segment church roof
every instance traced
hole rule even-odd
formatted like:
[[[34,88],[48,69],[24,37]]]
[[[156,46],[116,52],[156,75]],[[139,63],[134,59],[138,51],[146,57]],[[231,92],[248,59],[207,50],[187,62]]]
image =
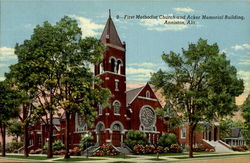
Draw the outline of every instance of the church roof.
[[[106,24],[103,32],[100,39],[103,44],[107,44],[107,43],[121,47],[123,47],[123,45],[116,30],[115,26],[112,19],[110,15],[109,16],[109,17]]]
[[[126,106],[128,106],[135,98],[135,97],[139,96],[138,95],[145,86],[137,88],[127,91],[126,94]]]

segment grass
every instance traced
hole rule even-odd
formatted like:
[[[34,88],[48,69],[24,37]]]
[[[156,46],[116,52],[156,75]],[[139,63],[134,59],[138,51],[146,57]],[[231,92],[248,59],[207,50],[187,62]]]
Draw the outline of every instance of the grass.
[[[156,158],[150,158],[152,159],[148,159],[148,160],[157,161],[161,161],[166,159]]]
[[[28,159],[41,160],[45,160],[50,159],[52,158],[48,158],[45,156],[32,156],[26,157],[22,155],[7,155],[4,157],[11,158],[24,159]]]
[[[89,158],[70,158],[66,159],[58,159],[54,161],[64,161],[68,162],[69,160],[69,162],[76,161],[88,161],[97,160],[101,160],[103,159]]]
[[[115,155],[113,156],[99,156],[102,157],[117,158],[123,158],[127,159],[132,158],[136,158],[134,157],[125,155],[125,158],[124,155]],[[98,155],[97,157],[99,157]]]
[[[176,156],[183,155],[187,155],[187,153],[160,153],[159,156]],[[151,156],[155,156],[158,154],[144,154],[142,155]]]
[[[212,154],[204,156],[198,155],[197,157],[197,155],[194,157],[192,158],[198,158],[213,157],[217,157],[226,156],[230,156],[245,155],[249,155],[249,153],[244,153],[238,154],[234,153],[236,154],[232,153],[229,153],[231,154]],[[178,157],[174,157],[172,158],[181,159],[193,159],[188,157],[188,156],[182,156]]]

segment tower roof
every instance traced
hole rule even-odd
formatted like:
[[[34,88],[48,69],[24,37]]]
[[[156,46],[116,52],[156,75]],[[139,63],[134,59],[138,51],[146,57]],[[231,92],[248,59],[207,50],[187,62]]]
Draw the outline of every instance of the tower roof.
[[[116,30],[115,26],[111,17],[110,13],[109,12],[109,17],[106,24],[103,32],[100,39],[102,43],[107,44],[107,43],[121,47],[123,47],[123,45]]]

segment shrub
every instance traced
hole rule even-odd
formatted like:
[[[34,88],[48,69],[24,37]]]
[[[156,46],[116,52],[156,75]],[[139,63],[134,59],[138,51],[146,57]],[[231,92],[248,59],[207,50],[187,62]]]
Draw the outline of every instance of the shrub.
[[[139,145],[135,145],[133,148],[133,150],[135,154],[149,154],[158,153],[162,153],[164,152],[164,148],[160,146],[157,146],[157,147],[153,145],[145,145],[147,146]]]
[[[173,144],[177,144],[177,139],[175,134],[171,133],[163,133],[161,137],[160,137],[158,141],[158,145],[162,146],[163,147],[169,147]]]
[[[8,153],[13,152],[17,150],[23,146],[23,143],[14,141],[13,142],[7,143],[6,146],[6,152],[10,152]]]
[[[65,147],[63,143],[59,140],[56,140],[52,145],[53,152],[54,151],[59,151],[65,149]]]
[[[196,152],[204,152],[206,149],[204,145],[202,144],[198,144],[197,146],[193,147],[193,151]]]
[[[237,151],[244,151],[248,150],[248,147],[244,145],[242,146],[232,146],[232,150]]]
[[[74,156],[78,156],[82,153],[80,153],[80,148],[78,147],[74,147],[74,148],[69,150],[70,155]]]
[[[177,144],[172,144],[169,149],[169,152],[172,153],[181,153],[182,152],[182,148]]]
[[[83,150],[84,150],[89,147],[94,145],[94,137],[91,135],[87,136],[83,135],[81,135],[80,145],[80,149]]]
[[[132,130],[128,131],[126,140],[125,141],[126,145],[130,147],[132,150],[134,146],[139,144],[140,145],[146,145],[147,143],[146,135],[142,132],[137,130]]]
[[[55,140],[57,141],[53,142],[52,147],[53,152],[60,151],[60,150],[64,150],[65,148],[64,144],[59,140]],[[44,154],[45,151],[45,154],[48,148],[48,143],[46,143],[43,147],[42,150]]]
[[[93,156],[112,156],[117,155],[120,153],[115,149],[114,148],[114,147],[108,144],[102,144],[104,145],[100,146],[100,148],[95,152]]]

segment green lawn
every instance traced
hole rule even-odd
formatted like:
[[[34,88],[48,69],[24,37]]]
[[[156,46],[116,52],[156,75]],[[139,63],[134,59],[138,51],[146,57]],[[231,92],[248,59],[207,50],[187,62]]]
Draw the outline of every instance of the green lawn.
[[[51,159],[46,157],[47,156],[33,156],[25,157],[22,155],[6,155],[7,158],[11,158],[24,159],[29,159],[40,160],[44,160]]]
[[[127,159],[132,158],[136,158],[132,156],[127,156],[126,154],[124,158],[124,155],[115,155],[113,156],[99,156],[102,157],[117,158],[123,158]],[[99,157],[98,155],[97,157]]]
[[[157,161],[161,161],[166,159],[156,158],[150,158],[152,159],[148,159],[148,160]]]
[[[68,161],[66,162],[70,161],[68,162],[77,161],[87,161],[98,160],[102,160],[102,159],[88,158],[71,158],[67,159],[58,159],[54,161]]]

